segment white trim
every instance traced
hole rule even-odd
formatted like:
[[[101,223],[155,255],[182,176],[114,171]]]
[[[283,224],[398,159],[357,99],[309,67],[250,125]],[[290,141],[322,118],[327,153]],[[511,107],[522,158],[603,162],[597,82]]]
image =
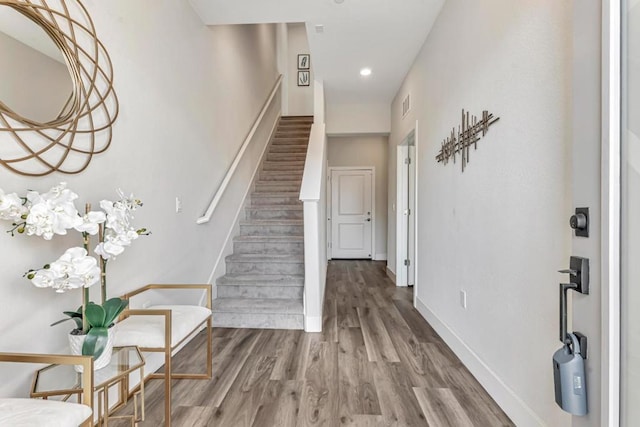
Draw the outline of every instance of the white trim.
[[[308,333],[313,333],[322,332],[322,317],[312,316],[304,316],[304,331]]]
[[[332,245],[332,240],[333,236],[332,231],[333,224],[332,197],[332,188],[333,186],[332,171],[356,171],[361,170],[365,171],[369,170],[372,174],[371,191],[371,244],[370,252],[372,260],[386,260],[386,254],[384,254],[384,258],[377,259],[378,255],[375,254],[376,234],[376,168],[373,166],[332,166],[327,168],[328,172],[327,176],[332,178],[328,178],[328,185],[327,212],[329,220],[327,228],[327,245]],[[332,247],[328,251],[328,260],[332,259]]]
[[[196,223],[200,225],[209,222],[213,214],[236,170],[245,153],[262,121],[266,113],[269,109],[282,82],[284,76],[280,75],[277,80],[269,96],[243,143],[240,149],[236,155],[231,165],[208,207],[204,215],[197,219]]]
[[[270,146],[280,120],[278,115],[275,120],[270,133],[268,141],[263,149],[259,160],[256,165],[242,200],[235,215],[233,224],[230,228],[228,232],[221,250],[217,258],[207,283],[213,284],[213,293],[212,298],[217,299],[217,288],[214,279],[223,275],[227,272],[225,271],[217,275],[215,274],[226,255],[230,255],[233,251],[233,241],[232,237],[239,231],[239,227],[240,217],[246,206],[246,201],[254,186],[254,182],[263,162],[265,154]]]
[[[387,253],[376,253],[374,258],[372,259],[375,261],[386,261],[387,259]]]
[[[396,282],[396,276],[392,269],[387,265],[386,269],[386,273],[389,278],[390,278],[395,285]],[[414,304],[415,306],[415,301]]]
[[[620,422],[621,331],[620,318],[620,298],[621,292],[620,269],[621,207],[621,83],[622,70],[621,63],[621,39],[622,35],[621,14],[621,1],[604,0],[602,8],[602,152],[601,190],[602,240],[601,257],[602,309],[601,388],[601,426],[618,426]]]
[[[460,359],[466,367],[517,426],[524,427],[546,425],[524,401],[500,379],[492,369],[482,361],[480,357],[446,324],[423,302],[416,296],[416,308],[433,328]]]

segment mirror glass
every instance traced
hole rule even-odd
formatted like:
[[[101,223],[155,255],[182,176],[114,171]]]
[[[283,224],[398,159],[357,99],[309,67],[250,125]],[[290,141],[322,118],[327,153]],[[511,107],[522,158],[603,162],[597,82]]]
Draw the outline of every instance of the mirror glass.
[[[1,54],[0,69],[0,102],[23,118],[40,123],[46,123],[56,120],[64,111],[73,91],[73,84],[71,75],[60,50],[48,34],[35,22],[13,8],[8,6],[0,6],[0,50]]]

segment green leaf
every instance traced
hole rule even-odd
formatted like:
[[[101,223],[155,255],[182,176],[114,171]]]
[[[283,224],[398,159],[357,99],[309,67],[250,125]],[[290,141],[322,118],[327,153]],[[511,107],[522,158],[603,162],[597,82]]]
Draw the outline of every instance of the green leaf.
[[[108,341],[108,331],[106,327],[92,327],[87,334],[84,341],[82,351],[82,355],[92,355],[96,359],[101,355],[105,348]]]
[[[86,307],[86,312],[87,320],[92,328],[102,327],[106,327],[105,320],[106,313],[103,307],[94,303],[89,303]]]
[[[128,300],[123,300],[119,298],[113,298],[106,301],[103,305],[105,312],[105,326],[111,325],[121,312],[126,308],[128,304]]]
[[[78,312],[69,311],[65,311],[62,313],[69,317],[57,321],[51,324],[50,326],[54,326],[69,320],[74,320],[78,329],[82,329],[82,314],[80,309]]]

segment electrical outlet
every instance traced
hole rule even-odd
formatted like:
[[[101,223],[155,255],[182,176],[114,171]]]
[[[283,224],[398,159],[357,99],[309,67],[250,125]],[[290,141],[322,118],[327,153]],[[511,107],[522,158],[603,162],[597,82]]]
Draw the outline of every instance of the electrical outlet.
[[[176,213],[178,213],[182,212],[182,202],[180,198],[178,197],[176,197],[175,200],[175,209]]]
[[[463,290],[460,290],[460,304],[463,309],[466,309],[467,307],[467,292]]]

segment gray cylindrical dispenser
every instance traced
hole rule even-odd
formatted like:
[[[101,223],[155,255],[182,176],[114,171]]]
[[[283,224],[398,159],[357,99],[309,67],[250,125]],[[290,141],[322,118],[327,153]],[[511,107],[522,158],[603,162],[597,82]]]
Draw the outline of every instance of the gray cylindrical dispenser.
[[[566,335],[571,341],[554,353],[553,359],[555,390],[555,399],[558,405],[564,410],[574,415],[582,416],[587,414],[587,400],[586,381],[584,360],[581,353],[579,340],[575,334],[571,333]]]

